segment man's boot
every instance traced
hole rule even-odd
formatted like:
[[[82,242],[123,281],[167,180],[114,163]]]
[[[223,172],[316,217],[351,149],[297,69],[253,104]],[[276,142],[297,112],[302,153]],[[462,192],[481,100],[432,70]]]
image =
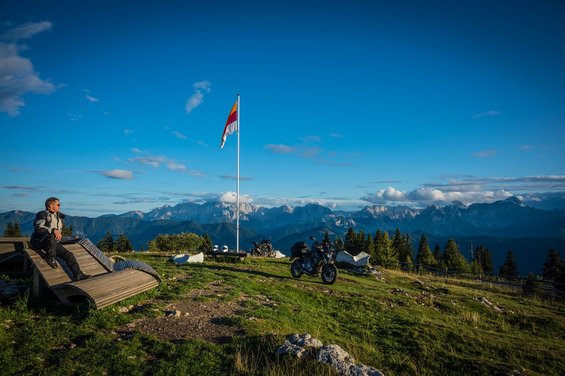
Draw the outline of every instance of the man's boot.
[[[46,260],[47,264],[53,268],[57,268],[59,266],[55,258],[53,257],[47,257]]]
[[[78,281],[87,279],[91,277],[91,275],[86,274],[82,273],[78,273],[73,277],[73,281]]]

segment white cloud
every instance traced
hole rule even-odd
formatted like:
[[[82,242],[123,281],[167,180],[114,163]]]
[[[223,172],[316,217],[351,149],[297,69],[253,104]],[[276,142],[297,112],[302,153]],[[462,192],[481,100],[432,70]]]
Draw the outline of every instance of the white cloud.
[[[94,97],[87,94],[86,97],[86,98],[89,102],[94,103],[99,102],[99,99]]]
[[[132,135],[134,132],[133,130],[129,129],[125,129],[123,130],[125,135],[128,136]]]
[[[280,154],[290,154],[295,152],[296,148],[290,146],[278,144],[269,144],[265,145],[265,148],[275,153]]]
[[[479,113],[474,115],[472,119],[476,119],[484,117],[489,117],[498,116],[502,115],[502,112],[497,110],[490,110],[488,111]]]
[[[481,158],[491,158],[496,156],[497,154],[496,150],[482,150],[484,151],[480,151],[473,153],[473,156]]]
[[[168,169],[175,171],[186,171],[186,167],[184,164],[178,163],[172,161],[168,161],[166,165]]]
[[[196,82],[193,84],[193,88],[196,90],[203,90],[207,92],[208,94],[211,90],[211,83],[208,81],[199,81],[201,82]]]
[[[400,191],[392,187],[388,187],[386,190],[380,191],[380,192],[385,200],[397,201],[401,201],[405,200],[405,192]]]
[[[175,137],[180,139],[185,140],[188,138],[187,136],[178,131],[172,131],[172,133]]]
[[[107,170],[102,172],[103,175],[109,178],[116,179],[129,180],[133,179],[133,172],[129,170],[114,169],[112,170]]]
[[[162,165],[166,166],[169,170],[176,171],[186,171],[187,169],[186,165],[177,162],[164,156],[152,156],[148,155],[143,157],[136,157],[128,159],[128,162],[151,166],[157,168]],[[131,151],[138,154],[146,153],[136,148]]]
[[[198,107],[202,104],[204,100],[204,96],[203,92],[209,93],[211,90],[211,83],[208,81],[202,81],[198,82],[193,83],[194,93],[186,102],[185,109],[187,113],[191,113],[194,109]]]
[[[30,38],[35,34],[51,28],[51,23],[46,21],[38,23],[28,23],[20,26],[0,35],[0,40],[7,41],[4,43],[0,43],[0,111],[6,113],[12,117],[20,115],[20,110],[25,104],[23,96],[29,93],[42,94],[50,94],[56,90],[56,86],[52,83],[48,81],[42,80],[34,69],[32,62],[19,54],[27,48],[16,44],[18,40],[23,39]]]
[[[203,99],[204,95],[199,91],[198,91],[192,95],[187,101],[185,108],[187,113],[193,112],[192,111],[203,103]]]
[[[220,196],[219,201],[226,203],[237,203],[237,193],[235,192],[225,192]],[[253,200],[252,199],[249,195],[241,195],[240,193],[240,203],[250,204]]]
[[[526,152],[531,150],[534,148],[530,145],[526,144],[520,146],[520,150]]]
[[[158,167],[167,160],[162,157],[134,157],[136,158],[131,158],[127,161],[134,163],[136,163],[144,165],[149,165],[154,167]]]
[[[10,41],[15,42],[21,39],[26,39],[30,38],[35,34],[39,33],[43,31],[51,29],[52,23],[48,21],[42,21],[44,22],[32,23],[26,23],[15,28],[7,32],[0,35],[0,40],[6,40]]]

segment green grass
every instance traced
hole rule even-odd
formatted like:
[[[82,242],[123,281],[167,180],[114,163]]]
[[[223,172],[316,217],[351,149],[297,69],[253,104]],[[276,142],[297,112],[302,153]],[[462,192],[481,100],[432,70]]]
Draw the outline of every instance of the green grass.
[[[565,303],[525,297],[518,293],[493,286],[483,286],[470,280],[455,280],[409,274],[397,271],[385,271],[385,282],[341,271],[336,284],[330,286],[321,284],[321,279],[305,276],[299,279],[291,278],[288,260],[248,259],[241,263],[211,261],[204,264],[175,265],[158,255],[137,254],[133,256],[151,264],[164,278],[164,282],[157,288],[99,311],[90,310],[84,307],[64,307],[53,298],[35,301],[25,296],[0,309],[0,375],[46,374],[52,375],[91,374],[142,375],[146,374],[221,375],[333,375],[332,370],[313,361],[274,356],[276,350],[288,334],[308,332],[326,344],[338,344],[362,363],[373,366],[388,375],[487,374],[512,374],[513,370],[529,375],[559,375],[565,368]],[[243,328],[246,334],[224,344],[216,344],[194,339],[177,342],[170,342],[139,333],[122,338],[120,330],[136,319],[161,315],[164,306],[216,281],[222,281],[222,295],[201,295],[202,300],[226,302],[238,299],[244,305],[241,312],[229,318],[229,322]],[[499,314],[477,300],[483,296],[505,311]],[[118,308],[132,305],[146,308],[121,314]]]

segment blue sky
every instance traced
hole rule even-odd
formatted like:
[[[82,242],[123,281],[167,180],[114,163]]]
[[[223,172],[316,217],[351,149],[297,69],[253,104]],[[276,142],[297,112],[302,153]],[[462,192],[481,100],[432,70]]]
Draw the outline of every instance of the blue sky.
[[[167,204],[217,199],[232,200],[235,189],[236,137],[231,135],[222,151],[218,148],[223,127],[237,93],[241,93],[241,200],[264,206],[295,205],[316,202],[335,208],[352,209],[374,204],[422,207],[431,204],[490,202],[518,194],[526,204],[547,208],[564,206],[565,196],[565,4],[561,1],[385,1],[184,2],[178,1],[12,1],[0,2],[0,129],[3,139],[0,157],[0,213],[14,209],[36,211],[51,194],[61,198],[64,213],[89,216],[150,209]]]

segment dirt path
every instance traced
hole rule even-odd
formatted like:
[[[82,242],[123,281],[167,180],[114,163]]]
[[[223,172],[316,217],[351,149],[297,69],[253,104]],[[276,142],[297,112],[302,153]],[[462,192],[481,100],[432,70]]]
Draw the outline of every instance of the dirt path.
[[[224,343],[242,332],[242,328],[233,326],[229,317],[235,315],[241,308],[240,301],[223,302],[216,299],[206,299],[206,297],[221,297],[225,288],[222,281],[217,281],[209,284],[206,288],[193,291],[187,298],[172,303],[166,307],[163,316],[155,318],[143,318],[128,325],[128,330],[153,335],[164,340],[180,340],[198,338],[217,343]]]

